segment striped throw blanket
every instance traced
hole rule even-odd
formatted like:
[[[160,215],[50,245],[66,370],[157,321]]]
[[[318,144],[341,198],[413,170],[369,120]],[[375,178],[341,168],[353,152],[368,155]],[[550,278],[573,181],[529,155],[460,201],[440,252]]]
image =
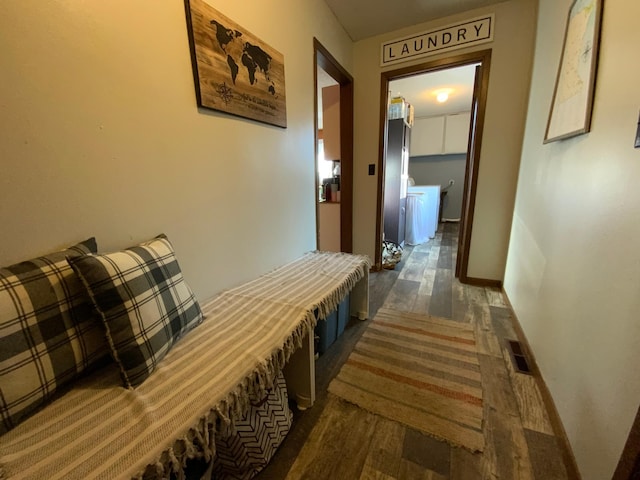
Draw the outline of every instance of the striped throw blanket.
[[[111,367],[79,382],[72,390],[39,413],[0,438],[0,479],[87,479],[168,478],[172,472],[181,479],[187,458],[198,457],[211,458],[215,453],[215,432],[222,428],[233,428],[234,421],[242,417],[251,398],[261,397],[272,386],[275,376],[317,321],[335,309],[340,301],[368,271],[370,263],[367,257],[345,254],[312,252],[251,282],[225,292],[203,304],[204,323],[183,337],[145,382],[134,390],[121,388],[117,368]]]

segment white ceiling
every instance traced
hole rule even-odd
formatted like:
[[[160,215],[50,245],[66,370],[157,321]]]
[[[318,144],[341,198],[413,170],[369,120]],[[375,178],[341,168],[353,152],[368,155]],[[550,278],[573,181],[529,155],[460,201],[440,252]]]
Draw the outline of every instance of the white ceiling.
[[[477,8],[499,3],[504,0],[367,0],[325,0],[351,38],[355,41],[420,23],[452,15]]]
[[[329,0],[325,0],[349,35],[355,41],[419,23],[459,13],[476,8],[498,3],[505,0]],[[472,65],[414,76],[390,82],[390,97],[401,95],[414,106],[415,117],[424,117],[457,113],[470,110],[474,79],[475,66]],[[336,83],[324,70],[318,67],[318,88]],[[439,104],[435,98],[438,91],[444,89],[450,89],[449,101]],[[321,106],[319,104],[320,120],[320,129],[322,124]]]
[[[474,83],[475,65],[471,65],[434,72],[428,73],[391,81],[390,85],[390,97],[401,96],[408,102],[414,106],[414,117],[427,117],[470,111]],[[322,105],[322,98],[321,89],[326,86],[337,85],[336,81],[325,71],[318,66],[318,128],[323,128]],[[437,102],[436,97],[437,93],[444,89],[450,90],[447,102],[441,103]]]
[[[317,69],[317,81],[320,95],[320,89],[329,86],[336,85],[339,83],[331,77],[324,69],[318,66]]]
[[[470,111],[473,91],[475,72],[475,64],[436,72],[428,73],[391,81],[389,85],[391,97],[402,96],[406,101],[414,106],[414,117],[425,117]],[[445,103],[439,103],[436,99],[437,92],[448,89],[449,98]]]

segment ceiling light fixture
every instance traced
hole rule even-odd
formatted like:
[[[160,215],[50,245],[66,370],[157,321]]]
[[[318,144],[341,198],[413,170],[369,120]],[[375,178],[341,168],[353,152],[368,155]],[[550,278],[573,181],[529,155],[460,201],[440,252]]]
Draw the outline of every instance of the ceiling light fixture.
[[[437,94],[436,98],[439,103],[443,103],[447,101],[449,97],[449,93],[445,91],[442,91]]]
[[[436,96],[436,98],[437,102],[442,103],[446,102],[449,98],[450,95],[454,92],[454,88],[441,88],[432,92],[432,94]]]

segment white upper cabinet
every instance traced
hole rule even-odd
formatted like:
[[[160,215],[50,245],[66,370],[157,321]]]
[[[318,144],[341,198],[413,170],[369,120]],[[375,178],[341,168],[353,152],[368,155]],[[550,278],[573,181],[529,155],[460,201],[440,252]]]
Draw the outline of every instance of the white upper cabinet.
[[[443,149],[444,128],[445,126],[444,116],[437,117],[415,118],[412,130],[410,149],[410,156],[433,155],[441,154]]]
[[[420,118],[416,118],[412,132],[410,150],[410,156],[440,155],[444,154],[467,153],[470,118],[470,112],[443,116]]]
[[[458,153],[466,153],[468,148],[468,139],[470,123],[470,112],[469,112],[446,116],[444,143],[444,148],[443,153],[447,154]]]

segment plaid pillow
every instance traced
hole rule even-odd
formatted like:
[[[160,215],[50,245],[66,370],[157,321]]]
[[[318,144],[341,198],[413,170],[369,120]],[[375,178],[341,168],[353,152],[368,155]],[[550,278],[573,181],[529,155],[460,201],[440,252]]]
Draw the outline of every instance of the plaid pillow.
[[[0,269],[0,414],[2,418],[0,434],[10,430],[33,413],[63,387],[79,376],[82,372],[95,365],[107,355],[108,349],[103,327],[94,310],[84,288],[65,258],[96,252],[96,240],[91,238],[65,251],[54,253]]]
[[[131,388],[140,384],[155,370],[156,366],[181,336],[201,322],[203,317],[196,298],[184,280],[171,244],[165,235],[161,235],[152,240],[122,251],[103,255],[90,255],[69,259],[72,265],[83,281],[104,322],[114,358],[119,363],[125,385]]]

